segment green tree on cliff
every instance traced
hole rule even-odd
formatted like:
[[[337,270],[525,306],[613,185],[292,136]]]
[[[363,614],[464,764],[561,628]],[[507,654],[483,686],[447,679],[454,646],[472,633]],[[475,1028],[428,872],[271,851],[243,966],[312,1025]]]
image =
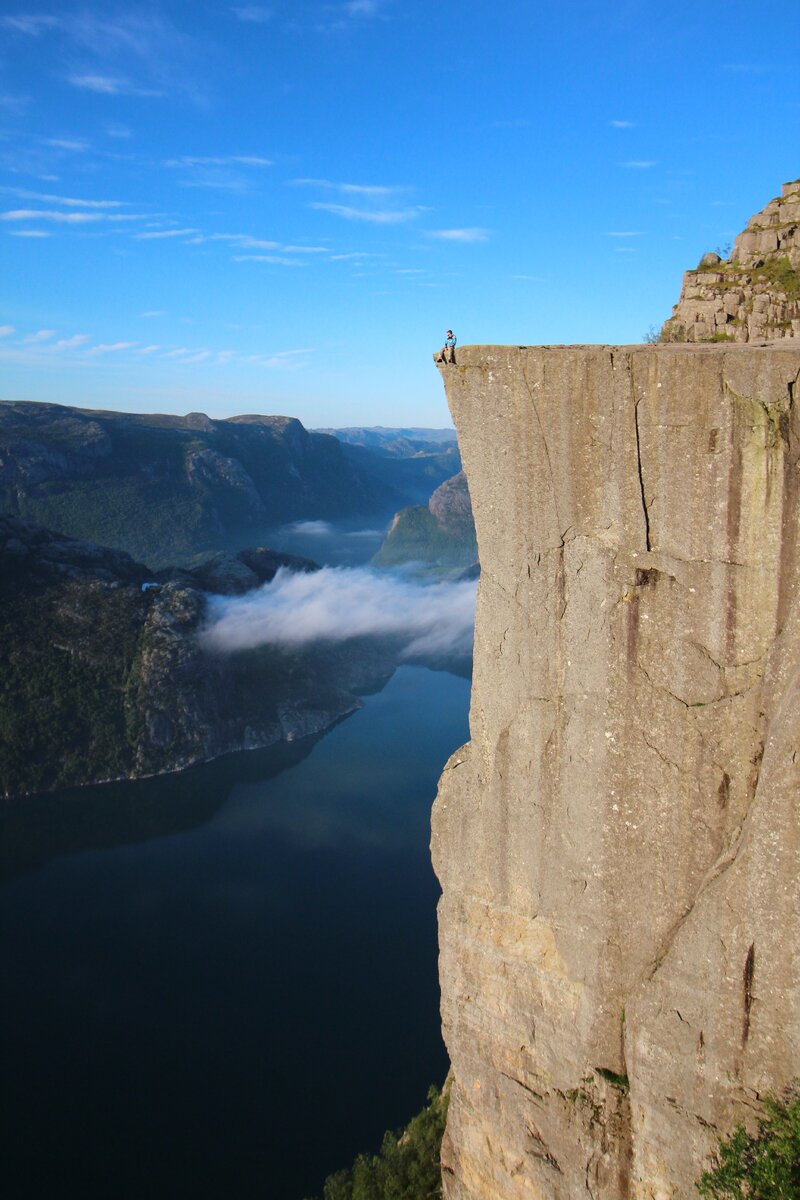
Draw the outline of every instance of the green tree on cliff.
[[[740,1124],[728,1138],[721,1140],[715,1167],[703,1174],[698,1184],[698,1192],[709,1200],[800,1200],[800,1085],[796,1083],[779,1099],[769,1095],[765,1100],[765,1115],[758,1123],[757,1131],[751,1135]]]

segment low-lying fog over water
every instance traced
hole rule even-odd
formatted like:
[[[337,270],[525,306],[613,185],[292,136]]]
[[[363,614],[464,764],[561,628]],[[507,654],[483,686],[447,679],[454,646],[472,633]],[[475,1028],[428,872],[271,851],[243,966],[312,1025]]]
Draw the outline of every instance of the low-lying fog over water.
[[[316,743],[233,756],[181,775],[35,800],[3,829],[5,864],[18,875],[0,888],[0,916],[6,968],[0,989],[0,1022],[5,1096],[16,1098],[4,1113],[4,1177],[20,1183],[17,1198],[82,1196],[83,1200],[219,1200],[223,1197],[297,1200],[320,1191],[325,1174],[349,1164],[357,1151],[378,1148],[384,1128],[399,1126],[423,1105],[429,1083],[441,1084],[447,1069],[439,1024],[435,908],[438,890],[429,860],[429,814],[439,774],[449,754],[467,739],[469,683],[454,675],[403,665],[381,693]],[[310,592],[300,610],[310,622],[314,603]]]
[[[391,513],[382,520],[375,519],[368,527],[359,522],[347,521],[332,522],[320,519],[296,521],[281,527],[269,535],[269,545],[274,549],[307,557],[322,565],[336,565],[351,566],[366,563],[379,549],[386,534],[391,518]]]
[[[209,623],[204,636],[208,644],[219,651],[241,650],[267,644],[295,647],[320,641],[342,642],[359,637],[394,637],[404,642],[403,656],[446,655],[465,656],[471,652],[477,583],[473,580],[427,583],[365,568],[325,568],[313,573],[295,573],[282,569],[270,583],[241,597],[211,597]]]

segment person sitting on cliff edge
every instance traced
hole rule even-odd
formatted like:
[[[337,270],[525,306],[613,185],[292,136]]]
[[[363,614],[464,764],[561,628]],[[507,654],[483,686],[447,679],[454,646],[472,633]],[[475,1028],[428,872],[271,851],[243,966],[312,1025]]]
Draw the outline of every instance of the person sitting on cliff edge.
[[[448,330],[446,334],[445,343],[441,350],[434,356],[436,362],[442,362],[455,364],[455,349],[457,340],[452,330]]]

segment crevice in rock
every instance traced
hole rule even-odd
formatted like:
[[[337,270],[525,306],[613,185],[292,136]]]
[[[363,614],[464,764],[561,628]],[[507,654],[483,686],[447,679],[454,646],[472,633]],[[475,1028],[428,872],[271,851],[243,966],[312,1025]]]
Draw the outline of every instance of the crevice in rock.
[[[638,411],[639,401],[634,398],[634,421],[638,477],[645,530],[645,547],[648,552],[652,550],[650,530],[650,523],[644,484],[642,461],[640,432]]]

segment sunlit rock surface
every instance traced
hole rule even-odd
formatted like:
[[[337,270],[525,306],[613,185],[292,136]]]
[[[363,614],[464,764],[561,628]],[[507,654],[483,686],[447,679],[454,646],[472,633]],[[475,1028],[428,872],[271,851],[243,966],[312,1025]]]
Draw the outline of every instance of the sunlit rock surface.
[[[446,765],[433,817],[433,861],[443,888],[440,924],[443,1029],[455,1076],[443,1156],[445,1195],[451,1200],[539,1197],[557,1200],[694,1197],[694,1183],[721,1133],[757,1111],[759,1097],[800,1074],[798,879],[800,875],[800,641],[798,593],[798,485],[800,350],[776,346],[459,347],[457,366],[441,366],[472,496],[481,564],[470,741]]]

